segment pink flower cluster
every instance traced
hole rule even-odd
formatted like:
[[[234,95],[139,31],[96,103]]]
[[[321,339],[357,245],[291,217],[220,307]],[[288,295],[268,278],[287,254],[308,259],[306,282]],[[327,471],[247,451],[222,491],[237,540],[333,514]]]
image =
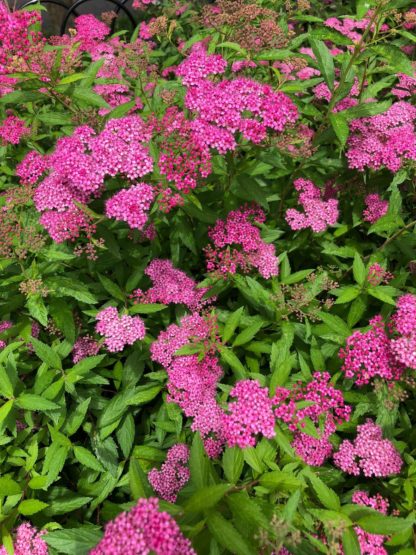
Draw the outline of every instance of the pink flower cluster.
[[[346,347],[340,350],[339,355],[343,362],[342,370],[344,371],[347,378],[352,379],[357,386],[361,386],[367,384],[375,377],[379,377],[387,380],[399,380],[405,367],[395,357],[391,347],[391,342],[386,332],[382,317],[379,314],[370,320],[370,328],[367,332],[355,331],[351,336],[347,338]]]
[[[30,133],[30,129],[26,126],[24,121],[17,117],[13,115],[9,115],[0,125],[0,137],[4,143],[9,143],[15,145],[19,143],[22,137]]]
[[[243,448],[256,445],[256,435],[261,434],[267,438],[271,438],[275,436],[275,418],[273,412],[273,400],[269,398],[268,389],[260,386],[258,380],[243,380],[238,382],[230,392],[230,396],[238,399],[234,402],[229,403],[228,408],[228,413],[223,416],[223,431],[228,447],[236,446]]]
[[[363,217],[364,221],[371,223],[375,223],[379,219],[387,213],[389,205],[388,201],[381,199],[380,195],[376,193],[373,193],[366,196],[365,201],[366,207],[363,213]]]
[[[383,283],[386,284],[394,278],[394,275],[385,269],[377,263],[375,263],[370,266],[368,270],[367,280],[372,286],[377,286]]]
[[[242,207],[229,213],[226,220],[218,220],[213,228],[211,228],[208,234],[213,244],[205,248],[205,253],[207,260],[207,271],[224,275],[229,274],[234,274],[239,270],[246,273],[255,268],[266,279],[278,275],[278,259],[275,254],[274,245],[265,243],[262,239],[259,228],[254,224],[262,224],[265,220],[265,213],[258,207]]]
[[[144,339],[145,334],[145,327],[142,319],[138,316],[133,317],[126,315],[119,316],[117,308],[110,306],[98,313],[96,317],[97,322],[96,327],[96,332],[105,337],[105,344],[110,352],[118,352],[123,350],[126,345],[132,345],[135,341]]]
[[[351,407],[345,404],[342,393],[330,384],[330,374],[326,372],[315,372],[311,381],[305,385],[301,382],[296,383],[291,389],[281,387],[277,388],[273,401],[275,417],[288,424],[289,428],[295,432],[293,444],[296,454],[308,464],[315,466],[321,465],[332,454],[332,446],[329,441],[329,436],[335,432],[337,424],[348,421],[350,417]],[[307,417],[316,425],[323,421],[323,429],[318,433],[318,437],[313,437],[298,429],[304,426],[303,422]]]
[[[129,188],[121,190],[106,201],[106,207],[105,211],[107,216],[117,220],[126,222],[130,228],[142,230],[145,226],[148,220],[148,215],[150,207],[154,199],[155,193],[153,187],[145,183],[139,183]]]
[[[357,526],[355,528],[358,538],[362,555],[387,555],[388,553],[384,546],[384,542],[387,538],[387,536],[378,534],[372,534],[364,531],[364,530]],[[370,496],[364,491],[355,491],[352,497],[353,503],[369,507],[385,515],[387,514],[389,506],[389,502],[378,493],[374,496]]]
[[[385,113],[369,117],[353,120],[350,125],[350,136],[347,143],[348,147],[346,154],[350,168],[354,168],[363,171],[366,167],[376,170],[384,166],[393,172],[397,172],[402,166],[405,160],[416,160],[416,134],[415,130],[416,114],[416,107],[404,101],[400,101],[393,104]]]
[[[139,302],[144,303],[183,304],[193,311],[200,310],[208,301],[203,300],[203,297],[209,288],[197,288],[196,282],[181,270],[175,268],[170,260],[154,259],[145,270],[145,274],[152,280],[153,284],[151,288],[144,293],[139,289],[134,292],[134,296]]]
[[[357,426],[357,435],[354,441],[344,440],[341,444],[338,451],[334,455],[334,463],[346,473],[357,476],[361,473],[367,477],[385,477],[399,473],[402,465],[402,460],[398,452],[391,441],[387,439],[383,439],[383,430],[370,419],[368,419],[364,424]]]
[[[312,181],[300,178],[294,181],[294,185],[295,189],[300,192],[299,197],[299,202],[303,208],[304,212],[294,209],[288,209],[286,212],[286,219],[291,229],[296,230],[304,229],[310,227],[315,233],[325,231],[329,225],[335,225],[339,215],[338,204],[338,200],[331,198],[327,200],[322,199],[323,192],[314,185]]]
[[[359,20],[355,20],[347,17],[342,19],[338,19],[334,17],[328,18],[325,22],[325,26],[332,28],[351,39],[355,43],[359,42],[363,34],[358,31],[363,31],[368,28],[370,24],[371,12],[369,11],[366,17]],[[386,31],[389,29],[388,25],[384,24],[380,28],[381,31]],[[371,28],[372,30],[375,28],[375,24],[373,23]]]
[[[88,229],[89,221],[85,213],[76,206],[75,202],[87,204],[103,193],[105,176],[115,177],[119,173],[133,180],[150,172],[153,167],[152,159],[143,143],[149,141],[151,134],[139,116],[127,116],[123,118],[110,120],[98,135],[90,127],[84,126],[77,128],[72,136],[59,139],[54,152],[43,157],[37,154],[30,153],[18,167],[18,174],[23,182],[35,183],[46,170],[49,174],[41,181],[35,192],[34,199],[37,210],[42,212],[41,222],[55,241],[59,242],[77,237],[81,229]],[[144,212],[149,203],[149,186],[136,188],[131,193],[126,191],[116,194],[116,199],[109,202],[109,211],[119,219],[125,219],[134,226],[142,225],[145,218]],[[143,200],[139,194],[145,195]]]
[[[148,555],[152,552],[156,555],[196,555],[189,540],[183,536],[178,525],[172,517],[166,512],[159,512],[158,500],[154,498],[148,499],[139,499],[138,503],[128,512],[123,512],[106,525],[103,539],[90,551],[89,555],[125,555],[129,554],[142,555]]]
[[[5,321],[0,322],[0,334],[8,329],[9,329],[13,326],[12,322],[8,321],[5,320]],[[2,349],[7,346],[5,341],[0,339],[0,349]]]
[[[394,355],[400,364],[412,369],[416,369],[416,296],[411,294],[405,294],[397,300],[397,310],[391,319],[390,325],[395,337],[391,340],[391,348]]]
[[[190,473],[187,465],[189,457],[189,447],[185,444],[176,444],[168,450],[167,457],[160,470],[153,468],[148,474],[148,479],[150,484],[160,497],[170,502],[175,503],[177,498],[178,493],[188,481],[190,477]]]
[[[192,46],[189,56],[175,69],[176,75],[182,78],[183,84],[187,86],[196,86],[209,75],[214,75],[223,74],[227,67],[227,61],[221,56],[217,54],[208,54],[205,47],[202,43],[197,43]]]
[[[38,532],[30,523],[23,523],[17,528],[13,547],[14,547],[14,555],[48,555],[48,547],[46,543],[42,538],[45,533],[45,531]],[[0,546],[0,555],[8,555],[8,552],[4,546]]]
[[[399,81],[392,90],[392,94],[401,99],[414,96],[416,93],[416,78],[399,72],[398,77]]]
[[[87,357],[96,355],[100,348],[99,344],[92,336],[86,335],[77,339],[73,347],[72,356],[74,365],[75,364]]]

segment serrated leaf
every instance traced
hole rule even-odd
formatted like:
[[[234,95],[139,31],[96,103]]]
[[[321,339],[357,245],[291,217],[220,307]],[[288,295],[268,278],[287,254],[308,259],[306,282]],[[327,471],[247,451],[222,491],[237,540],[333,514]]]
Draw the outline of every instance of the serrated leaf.
[[[320,312],[319,317],[329,328],[338,334],[342,337],[347,337],[351,335],[351,331],[348,325],[338,316],[334,315],[324,312]]]
[[[119,286],[110,279],[103,275],[99,274],[98,273],[98,277],[105,290],[114,298],[119,300],[124,303],[125,301],[125,296]]]
[[[209,463],[202,440],[198,432],[194,434],[190,452],[189,467],[191,475],[191,480],[198,489],[208,485],[209,473]]]
[[[333,58],[327,47],[324,42],[312,36],[309,40],[318,65],[318,67],[326,83],[332,91],[334,86],[335,72]]]
[[[61,369],[62,365],[61,360],[58,354],[48,345],[32,337],[31,339],[31,343],[36,355],[50,368],[55,369]]]
[[[207,524],[210,532],[218,542],[220,544],[231,552],[237,555],[256,555],[256,551],[252,548],[228,520],[226,520],[219,512],[213,512],[208,516]]]
[[[258,322],[246,328],[239,333],[235,339],[232,345],[235,347],[243,345],[247,343],[252,340],[261,328],[263,326],[263,322]]]
[[[18,397],[16,398],[15,402],[18,407],[22,409],[34,411],[53,410],[59,408],[59,405],[39,395],[27,393],[23,393]]]
[[[366,281],[367,275],[365,264],[363,262],[360,255],[356,253],[354,258],[353,267],[353,273],[355,281],[360,285],[361,285]]]
[[[133,499],[138,499],[144,497],[146,498],[152,495],[152,490],[147,479],[146,475],[142,469],[139,463],[136,459],[132,458],[130,461],[129,470],[129,480],[130,488],[132,495]]]
[[[230,349],[225,347],[220,349],[220,354],[221,360],[230,366],[234,373],[237,379],[241,380],[247,377],[247,373],[245,368],[235,353]]]
[[[43,538],[47,544],[58,552],[67,555],[86,555],[98,544],[102,537],[102,532],[101,528],[89,525],[88,527],[71,528],[60,530],[50,530]]]
[[[14,480],[8,477],[4,476],[0,478],[0,497],[3,497],[11,495],[19,495],[22,491],[21,486]]]
[[[370,288],[368,289],[368,293],[373,297],[385,303],[395,306],[396,304],[394,299],[389,295],[379,286],[380,287]]]
[[[18,507],[18,512],[23,515],[26,516],[32,515],[37,513],[48,507],[48,504],[36,499],[28,499],[21,502]]]
[[[230,485],[226,484],[218,484],[212,486],[201,488],[191,497],[185,505],[184,509],[187,514],[194,515],[195,513],[199,513],[212,508],[223,498],[226,492],[230,489]]]
[[[341,506],[340,501],[335,491],[330,488],[317,476],[309,469],[304,473],[310,482],[312,487],[321,503],[325,508],[330,510],[339,511]]]
[[[244,311],[244,306],[241,306],[228,317],[223,330],[222,337],[224,342],[228,342],[230,340],[239,324],[242,315]]]
[[[231,447],[233,448],[226,447],[222,459],[222,464],[225,476],[230,483],[236,484],[240,477],[243,470],[244,462],[244,457],[243,453],[241,449],[237,447]]]
[[[415,521],[413,517],[406,519],[381,514],[377,515],[368,515],[361,518],[356,522],[363,530],[372,534],[388,535],[402,532],[412,527]]]
[[[348,303],[357,298],[360,294],[360,288],[359,288],[355,286],[348,286],[346,287],[341,288],[343,289],[338,290],[339,295],[338,295],[336,300],[334,304],[343,304]]]
[[[87,449],[83,447],[79,446],[75,446],[73,447],[75,457],[80,464],[99,472],[104,472],[104,468],[95,456]]]
[[[144,304],[138,303],[129,308],[129,314],[150,314],[158,312],[167,308],[167,305],[163,304],[153,303]]]

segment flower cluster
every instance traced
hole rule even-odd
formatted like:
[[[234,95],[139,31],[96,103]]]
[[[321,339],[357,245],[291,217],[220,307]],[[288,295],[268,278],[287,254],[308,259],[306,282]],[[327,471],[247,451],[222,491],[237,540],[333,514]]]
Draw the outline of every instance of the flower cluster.
[[[12,322],[6,320],[1,322],[0,323],[0,334],[8,329],[9,329],[13,326]],[[5,341],[0,339],[0,349],[2,349],[6,346],[6,342]]]
[[[138,316],[132,317],[124,314],[120,317],[116,308],[110,306],[98,313],[96,317],[97,322],[96,327],[96,332],[105,337],[105,344],[110,352],[118,352],[123,350],[126,345],[132,345],[135,341],[144,339],[145,333],[145,327],[142,319]]]
[[[373,534],[366,532],[361,528],[357,526],[355,528],[358,538],[362,555],[387,555],[387,550],[383,547],[387,536],[378,534]],[[385,515],[387,514],[389,506],[389,502],[379,494],[370,497],[366,491],[355,491],[352,497],[353,503],[369,507]]]
[[[228,446],[237,446],[242,448],[256,445],[256,435],[261,434],[267,438],[271,438],[275,436],[275,419],[272,407],[273,402],[268,395],[268,389],[260,386],[258,380],[243,380],[238,382],[230,392],[230,396],[238,399],[234,402],[229,403],[228,408],[229,413],[223,416],[223,421],[224,433]]]
[[[208,233],[209,237],[213,243],[213,246],[209,245],[205,250],[208,271],[224,275],[229,274],[234,274],[238,271],[246,273],[255,268],[266,279],[278,275],[278,259],[275,254],[274,245],[265,243],[262,239],[259,228],[254,224],[262,224],[265,220],[265,214],[259,207],[243,207],[229,213],[226,220],[218,220],[215,225]]]
[[[357,427],[357,435],[354,441],[344,440],[341,444],[338,451],[334,455],[334,463],[346,473],[357,476],[361,473],[367,477],[385,477],[399,473],[402,465],[402,460],[398,452],[391,441],[387,439],[383,439],[383,430],[370,419],[365,423]]]
[[[406,160],[416,160],[416,134],[415,130],[416,112],[416,107],[404,101],[395,102],[385,113],[369,117],[353,120],[350,125],[350,136],[347,143],[348,147],[346,154],[350,167],[363,171],[366,167],[376,170],[384,166],[393,172],[397,172]]]
[[[303,208],[304,212],[301,212],[295,209],[288,209],[286,212],[286,219],[291,229],[296,230],[304,229],[310,227],[315,233],[325,231],[329,225],[334,225],[337,221],[339,213],[338,208],[338,200],[331,198],[327,200],[322,199],[322,191],[314,185],[312,181],[299,178],[294,183],[295,189],[300,192],[299,197],[299,202]]]
[[[96,355],[98,353],[100,346],[98,342],[92,337],[87,335],[77,339],[73,347],[72,356],[74,364],[78,363],[78,362],[87,357]]]
[[[379,315],[370,320],[370,328],[367,332],[356,331],[349,337],[347,338],[346,347],[340,350],[339,355],[343,362],[342,370],[344,371],[347,378],[352,379],[357,386],[361,386],[369,383],[374,377],[378,377],[388,380],[397,380],[401,377],[404,367],[395,357],[391,347],[391,342],[386,332],[382,317]]]
[[[135,291],[133,296],[141,303],[183,304],[193,311],[200,310],[207,302],[203,298],[209,288],[197,288],[196,282],[191,278],[187,276],[185,272],[175,268],[170,260],[154,259],[145,270],[145,274],[151,279],[153,284],[151,288],[144,293],[139,289]]]
[[[390,327],[393,332],[393,337],[390,343],[392,351],[397,360],[403,365],[412,369],[416,369],[416,296],[411,294],[406,294],[399,298],[397,302],[397,310],[391,319]]]
[[[45,534],[44,530],[39,532],[28,523],[23,523],[17,528],[13,547],[14,547],[14,555],[48,555],[48,547],[46,543],[41,537]],[[0,555],[9,555],[7,549],[3,546],[0,549]]]
[[[121,190],[106,201],[106,215],[117,220],[126,222],[130,228],[142,230],[145,226],[148,220],[148,214],[150,207],[155,195],[153,187],[145,183],[139,183],[129,188]]]
[[[183,84],[187,86],[196,86],[209,75],[214,75],[223,74],[227,67],[227,62],[222,56],[214,54],[208,54],[203,44],[201,43],[194,44],[188,57],[176,68],[175,72],[177,76],[181,77]]]
[[[376,286],[380,285],[382,283],[386,284],[394,278],[394,275],[381,266],[376,262],[369,267],[367,276],[367,280],[371,285]]]
[[[387,213],[389,205],[388,201],[381,199],[380,195],[376,193],[373,193],[366,196],[365,201],[366,207],[363,213],[363,217],[364,221],[371,223],[375,223],[379,219]]]
[[[351,407],[345,404],[342,393],[330,384],[330,374],[326,372],[315,372],[311,381],[306,384],[298,382],[290,389],[282,387],[277,388],[273,398],[274,412],[276,418],[288,424],[289,428],[295,432],[293,444],[295,451],[306,463],[316,466],[320,465],[333,453],[328,437],[336,431],[336,424],[350,420]],[[318,432],[318,437],[311,436],[301,431],[305,418],[309,418],[315,425],[323,422],[323,429]]]
[[[15,145],[19,143],[22,137],[30,133],[30,128],[28,128],[23,120],[13,115],[9,115],[0,125],[0,137],[4,143],[9,143]]]
[[[189,457],[189,447],[185,444],[176,444],[168,450],[167,457],[160,470],[152,469],[148,474],[148,480],[153,489],[157,492],[159,496],[168,501],[173,503],[176,501],[178,493],[188,481],[190,477],[190,473],[187,464]]]
[[[176,522],[168,513],[159,511],[157,498],[148,499],[140,499],[134,507],[128,512],[123,512],[106,525],[103,539],[90,551],[88,555],[122,555],[131,554],[146,555],[153,551],[157,555],[196,555],[189,540],[183,536]]]

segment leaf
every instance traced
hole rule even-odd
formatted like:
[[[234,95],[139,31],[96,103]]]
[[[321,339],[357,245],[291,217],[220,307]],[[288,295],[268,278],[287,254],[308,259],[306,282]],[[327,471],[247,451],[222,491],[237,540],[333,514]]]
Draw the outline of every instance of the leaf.
[[[202,488],[197,491],[193,495],[188,501],[184,507],[185,513],[192,515],[199,513],[214,507],[224,496],[226,492],[230,489],[230,485],[226,484],[218,484],[211,486]]]
[[[138,303],[133,306],[129,309],[129,314],[151,314],[157,312],[159,312],[164,309],[167,308],[167,305],[155,303],[143,304]]]
[[[363,530],[372,534],[388,535],[402,532],[412,527],[415,521],[414,517],[406,519],[380,514],[376,515],[369,515],[361,518],[356,522]]]
[[[32,515],[39,512],[48,507],[48,504],[36,499],[27,499],[29,500],[24,500],[19,504],[18,508],[18,512],[23,515],[26,516]]]
[[[397,230],[404,225],[402,218],[396,214],[386,214],[380,218],[373,224],[370,227],[368,231],[369,234],[374,233],[378,234],[382,234],[386,232],[391,234]]]
[[[260,321],[248,327],[238,334],[233,343],[233,347],[241,346],[247,343],[252,340],[261,328],[263,326],[263,322]]]
[[[353,268],[353,273],[355,281],[360,285],[364,284],[367,278],[367,275],[366,268],[360,256],[357,252],[354,257]]]
[[[368,117],[377,115],[385,112],[389,109],[391,105],[391,101],[383,101],[381,102],[366,102],[342,111],[343,117],[348,121],[355,120],[353,119]]]
[[[127,414],[119,426],[116,433],[117,439],[122,451],[125,458],[129,456],[132,449],[134,443],[135,431],[135,425],[133,416],[131,414]]]
[[[77,403],[74,409],[68,416],[62,429],[63,433],[69,436],[73,435],[79,428],[84,421],[89,405],[91,401],[90,397],[80,402],[82,403]]]
[[[192,444],[190,451],[189,466],[192,482],[198,489],[208,485],[209,471],[209,463],[202,440],[198,432],[194,434]]]
[[[328,49],[323,41],[317,39],[317,38],[312,37],[309,39],[314,55],[315,55],[318,67],[326,83],[332,92],[334,85],[335,74],[333,58]]]
[[[222,337],[224,342],[228,342],[230,340],[239,324],[244,311],[244,306],[241,306],[228,317],[223,330]]]
[[[318,498],[322,504],[325,508],[330,510],[339,511],[341,506],[340,501],[335,491],[330,488],[317,476],[313,473],[311,469],[307,469],[304,473],[310,482]]]
[[[114,298],[119,300],[124,303],[125,301],[125,296],[124,294],[118,285],[104,275],[98,274],[98,277],[105,290]]]
[[[343,304],[348,303],[357,298],[360,294],[360,290],[358,287],[354,286],[348,286],[342,288],[338,290],[339,295],[338,295],[336,300],[334,304]]]
[[[71,117],[65,114],[61,113],[45,112],[47,113],[40,113],[35,117],[42,122],[50,126],[57,126],[74,125],[73,120],[72,122]]]
[[[238,555],[256,555],[256,551],[252,549],[246,541],[234,527],[231,523],[224,518],[219,512],[214,512],[209,515],[207,521],[208,529],[216,540],[231,553]]]
[[[98,302],[94,295],[89,290],[86,286],[77,281],[66,277],[61,276],[46,279],[45,284],[49,290],[54,292],[58,297],[65,296],[70,296],[81,302],[88,304],[95,304]]]
[[[10,412],[13,407],[13,399],[10,399],[0,407],[0,424],[4,421]]]
[[[2,476],[4,477],[0,477],[0,497],[3,497],[11,495],[17,495],[21,494],[22,490],[20,485],[16,481],[6,476]]]
[[[246,530],[246,536],[252,537],[261,529],[270,530],[270,523],[255,500],[249,497],[246,491],[242,491],[227,496],[227,502],[233,514],[237,526],[241,531]]]
[[[314,271],[313,269],[306,269],[294,273],[282,278],[280,282],[287,285],[297,283],[304,280],[304,279]]]
[[[52,499],[47,509],[45,509],[45,514],[50,517],[56,515],[66,515],[66,514],[81,508],[88,504],[92,499],[92,497],[76,495],[71,493],[67,495],[60,497]]]
[[[48,322],[48,311],[46,307],[42,297],[38,294],[34,294],[29,296],[26,303],[30,314],[33,318],[37,320],[44,326],[46,326]]]
[[[87,555],[99,542],[102,536],[102,532],[101,528],[89,525],[88,527],[71,528],[59,530],[49,530],[47,534],[42,538],[47,544],[58,552],[67,555]]]
[[[370,47],[370,50],[383,57],[388,60],[395,73],[404,73],[412,77],[414,74],[414,70],[412,66],[411,62],[408,57],[404,54],[400,48],[394,45],[390,44],[378,44]]]
[[[61,369],[62,365],[61,360],[59,356],[51,347],[32,337],[31,339],[31,343],[36,354],[49,368],[56,369]]]
[[[152,490],[147,479],[146,475],[143,471],[139,463],[136,459],[132,458],[130,461],[129,470],[128,474],[130,487],[133,499],[138,499],[144,497],[146,498],[152,495]]]
[[[349,127],[345,116],[343,111],[336,113],[329,113],[329,119],[333,129],[340,143],[341,148],[344,148],[348,138],[349,134]]]
[[[235,484],[237,483],[240,477],[243,470],[244,462],[244,457],[243,453],[241,449],[237,447],[231,447],[233,448],[226,447],[222,459],[222,464],[225,476],[230,483]]]
[[[348,528],[343,532],[342,539],[342,544],[345,555],[356,555],[361,552],[360,544],[358,540],[357,534],[353,528]]]
[[[104,472],[104,468],[95,456],[87,449],[83,447],[79,446],[74,446],[74,453],[75,457],[78,461],[80,463],[88,468],[90,468],[99,472]]]
[[[280,470],[276,470],[262,475],[260,478],[260,484],[265,487],[271,491],[276,490],[282,491],[291,490],[297,489],[302,486],[302,482],[296,477],[292,474]]]
[[[237,379],[241,380],[247,377],[247,373],[245,368],[235,353],[230,349],[223,347],[220,351],[221,360],[230,366],[234,373]]]
[[[27,393],[23,393],[15,400],[16,404],[19,408],[34,411],[53,410],[59,408],[59,405],[51,401],[46,399],[39,395]]]
[[[92,89],[78,87],[73,92],[73,97],[77,100],[79,100],[90,107],[91,106],[96,106],[96,107],[109,109],[110,107],[108,103],[99,95],[91,90]]]
[[[341,336],[345,338],[351,335],[351,331],[348,325],[338,316],[327,313],[320,311],[319,314],[319,318],[332,330]]]
[[[13,396],[14,392],[14,388],[5,368],[4,367],[0,365],[0,395],[5,397],[9,399]]]
[[[377,287],[368,289],[368,293],[373,297],[383,302],[384,303],[389,304],[394,306],[396,305],[395,300],[382,289],[382,285]]]
[[[127,405],[138,405],[147,403],[151,401],[158,395],[162,388],[161,384],[154,386],[146,386],[140,391],[128,400]]]

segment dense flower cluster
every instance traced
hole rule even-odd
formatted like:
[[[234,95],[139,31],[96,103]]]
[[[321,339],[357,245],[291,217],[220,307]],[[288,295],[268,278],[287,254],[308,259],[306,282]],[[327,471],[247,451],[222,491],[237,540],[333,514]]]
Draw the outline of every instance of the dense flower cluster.
[[[387,555],[387,551],[384,547],[384,543],[388,536],[377,534],[373,534],[366,532],[361,527],[355,527],[359,542],[362,555]],[[387,514],[389,506],[389,502],[379,494],[370,497],[365,491],[355,491],[352,497],[353,503],[369,507],[385,515]]]
[[[110,352],[115,352],[122,351],[126,345],[132,345],[135,341],[143,339],[145,335],[145,327],[142,319],[138,316],[132,317],[125,314],[120,317],[116,308],[110,306],[99,312],[96,317],[97,322],[96,327],[96,332],[105,337],[104,343]]]
[[[124,221],[128,224],[130,228],[140,230],[144,228],[148,219],[148,213],[155,194],[152,186],[145,183],[139,183],[131,187],[120,191],[107,200],[106,205],[106,215],[117,220]]]
[[[325,231],[329,225],[334,225],[337,221],[339,213],[338,208],[338,200],[331,198],[327,200],[322,199],[323,192],[309,180],[303,179],[297,179],[294,183],[294,187],[299,193],[299,202],[305,212],[301,212],[295,209],[288,209],[286,212],[286,219],[291,229],[296,230],[304,229],[310,227],[315,233]]]
[[[379,315],[370,320],[370,328],[367,332],[356,331],[349,337],[347,338],[346,347],[340,350],[339,355],[343,362],[342,370],[344,371],[347,378],[352,379],[357,386],[361,386],[369,383],[374,377],[378,377],[388,380],[399,380],[404,369],[403,365],[397,361],[392,351],[390,340],[386,332],[384,323],[382,317]]]
[[[376,170],[384,166],[393,172],[397,172],[402,166],[406,160],[416,160],[416,134],[415,130],[416,114],[416,108],[407,102],[401,101],[395,103],[384,113],[375,116],[353,120],[350,125],[351,134],[348,140],[348,149],[346,153],[350,167],[363,171],[366,167]]]
[[[190,477],[190,473],[187,464],[189,457],[189,447],[185,444],[177,444],[169,449],[166,459],[160,470],[152,469],[148,474],[148,480],[152,487],[158,494],[162,498],[173,503],[176,501],[178,493],[188,481]]]
[[[234,274],[238,271],[246,273],[255,268],[266,279],[278,275],[278,259],[275,254],[274,246],[263,241],[261,237],[259,228],[253,224],[262,224],[265,220],[265,213],[259,207],[243,207],[229,213],[226,220],[218,220],[215,225],[209,232],[209,236],[214,246],[208,246],[205,250],[208,271],[220,274]]]
[[[209,288],[197,288],[197,284],[194,280],[187,276],[185,272],[175,268],[170,260],[154,259],[145,270],[145,274],[152,280],[153,284],[151,288],[144,292],[139,289],[134,292],[134,297],[142,303],[183,304],[193,311],[200,309],[207,302],[202,299]]]
[[[374,223],[383,216],[387,213],[389,205],[388,201],[381,199],[380,195],[376,193],[373,193],[366,196],[365,201],[366,207],[363,213],[363,220],[369,222]]]
[[[231,402],[228,406],[229,414],[226,414],[223,419],[224,433],[228,446],[237,446],[242,448],[256,445],[256,435],[261,434],[269,439],[275,436],[275,419],[272,407],[272,399],[269,398],[267,388],[263,387],[255,380],[243,380],[238,382],[230,392],[230,396],[236,398],[236,402]]]
[[[0,324],[0,334],[8,329],[9,329],[13,326],[12,322],[8,321],[1,321]],[[6,346],[6,342],[4,340],[0,339],[0,349],[2,349]]]
[[[374,263],[369,267],[367,276],[367,280],[372,286],[377,286],[383,283],[387,284],[390,280],[394,278],[393,274],[389,272],[384,268],[379,265],[378,263]]]
[[[14,544],[14,555],[48,555],[48,547],[46,543],[41,537],[46,533],[43,531],[39,532],[28,523],[22,523],[17,529]],[[3,546],[0,549],[0,555],[8,555],[7,549]]]
[[[96,355],[100,348],[99,343],[92,337],[88,335],[77,338],[75,343],[73,347],[72,356],[74,364],[78,363],[78,362],[87,357]]]
[[[345,472],[357,476],[361,473],[367,477],[385,477],[390,475],[399,473],[402,465],[402,460],[398,452],[391,441],[387,439],[383,439],[383,430],[371,420],[369,418],[365,423],[357,427],[357,435],[354,441],[344,440],[341,444],[338,451],[333,456],[335,464]]]
[[[416,296],[411,294],[406,294],[399,298],[397,302],[397,310],[391,319],[390,326],[393,332],[393,337],[390,343],[393,354],[400,363],[411,369],[416,369]]]
[[[100,543],[90,551],[89,555],[124,555],[128,554],[147,555],[152,552],[156,555],[195,555],[194,551],[189,540],[184,537],[174,519],[167,513],[158,511],[158,501],[155,497],[147,499],[139,499],[138,503],[128,512],[123,512],[106,525],[104,536]]]
[[[21,138],[26,135],[30,133],[30,129],[26,126],[24,121],[17,117],[10,114],[0,125],[0,137],[4,143],[8,143],[16,145],[20,142]]]

